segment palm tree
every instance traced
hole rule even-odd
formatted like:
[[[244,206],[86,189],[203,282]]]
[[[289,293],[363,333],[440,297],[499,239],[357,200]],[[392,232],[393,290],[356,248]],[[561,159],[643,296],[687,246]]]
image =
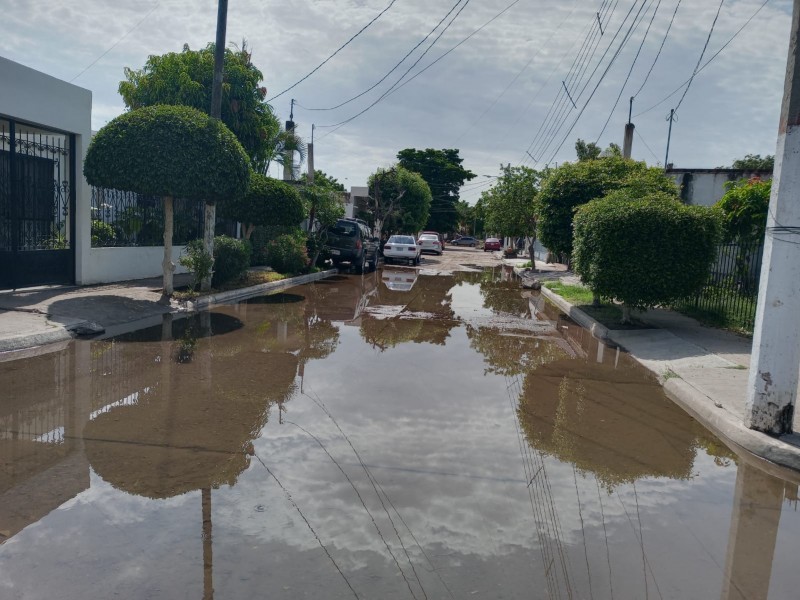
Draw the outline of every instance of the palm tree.
[[[258,161],[254,166],[255,170],[267,176],[270,167],[273,161],[278,164],[284,167],[290,160],[293,164],[295,153],[299,154],[299,160],[296,166],[292,164],[292,176],[294,180],[298,177],[300,168],[307,155],[307,148],[305,143],[301,137],[293,131],[288,131],[282,127],[269,141],[268,147],[263,160]]]

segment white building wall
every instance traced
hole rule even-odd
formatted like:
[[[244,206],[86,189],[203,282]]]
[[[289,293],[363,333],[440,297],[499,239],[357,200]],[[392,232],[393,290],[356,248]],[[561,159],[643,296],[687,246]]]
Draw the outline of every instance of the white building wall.
[[[152,247],[114,247],[92,248],[88,254],[88,259],[85,266],[85,279],[80,283],[91,284],[140,279],[154,277],[159,277],[163,274],[162,263],[164,252],[163,246]],[[186,269],[179,264],[178,260],[186,246],[178,246],[173,248],[173,261],[176,266],[175,273],[187,273]]]
[[[90,247],[90,190],[82,173],[83,160],[91,137],[91,119],[92,97],[91,92],[7,59],[0,57],[0,115],[47,128],[58,130],[76,135],[76,143],[73,152],[76,162],[77,181],[73,182],[76,198],[75,222],[76,226],[76,239],[71,241],[75,250],[76,263],[75,270],[76,283],[82,283],[86,276],[86,268]]]
[[[771,179],[772,175],[771,171],[760,171],[754,172],[731,169],[671,169],[666,172],[681,189],[681,197],[685,203],[700,206],[711,206],[721,199],[727,190],[725,186],[728,182],[757,176],[763,179]]]

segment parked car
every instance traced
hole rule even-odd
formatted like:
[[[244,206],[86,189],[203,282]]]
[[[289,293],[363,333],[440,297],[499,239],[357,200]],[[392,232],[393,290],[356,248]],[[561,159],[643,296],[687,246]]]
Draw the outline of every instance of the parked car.
[[[476,247],[479,241],[475,238],[470,236],[463,236],[456,239],[451,242],[452,245],[463,246]]]
[[[433,234],[423,234],[419,236],[418,243],[421,248],[421,252],[431,252],[438,255],[442,255],[442,246],[441,242],[437,236]]]
[[[383,253],[385,262],[388,264],[397,260],[402,260],[406,261],[410,264],[420,264],[421,247],[413,237],[409,235],[393,235],[387,241],[384,247]]]
[[[433,235],[437,237],[440,243],[442,251],[443,249],[444,251],[446,241],[443,234],[433,231],[422,231],[419,236],[426,235]]]
[[[368,270],[376,270],[379,253],[379,239],[373,236],[366,222],[358,219],[344,218],[338,220],[328,233],[325,249],[331,257],[334,265],[338,267],[341,263],[346,262],[350,263],[358,274],[362,273]]]
[[[501,241],[497,238],[487,238],[484,242],[484,251],[501,250],[501,245],[502,247]]]

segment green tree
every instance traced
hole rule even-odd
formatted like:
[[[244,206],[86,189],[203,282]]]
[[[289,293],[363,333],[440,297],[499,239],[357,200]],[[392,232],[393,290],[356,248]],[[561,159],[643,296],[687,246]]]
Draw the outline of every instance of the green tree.
[[[601,154],[601,148],[596,143],[592,142],[588,143],[579,138],[576,142],[575,147],[577,157],[579,161],[593,160],[599,158]]]
[[[614,156],[574,163],[566,163],[551,171],[543,180],[538,198],[539,213],[538,230],[541,241],[552,252],[569,256],[572,251],[572,222],[575,209],[588,202],[598,199],[615,190],[630,190],[637,197],[654,192],[663,192],[677,197],[678,190],[673,181],[657,168],[649,167],[643,162],[637,162]]]
[[[210,111],[213,78],[214,43],[201,50],[190,50],[186,44],[181,52],[150,56],[142,70],[124,69],[125,80],[119,83],[119,91],[127,108],[131,109],[164,104],[189,106],[206,113]],[[225,51],[221,120],[237,137],[256,167],[273,158],[277,151],[275,146],[281,132],[280,124],[271,107],[265,100],[267,89],[261,85],[263,74],[251,63],[251,55],[244,42],[241,49]]]
[[[630,321],[630,308],[642,309],[662,304],[668,304],[693,294],[705,284],[711,264],[715,258],[720,229],[719,219],[715,211],[706,207],[684,205],[670,194],[654,193],[641,198],[629,192],[619,191],[609,197],[588,203],[577,210],[575,218],[575,237],[574,268],[595,295],[616,299],[624,303],[623,322]]]
[[[767,170],[772,171],[774,168],[774,155],[767,155],[763,157],[759,154],[748,154],[743,158],[733,161],[732,168],[748,171]]]
[[[462,167],[463,159],[459,158],[459,149],[430,149],[420,150],[409,148],[400,151],[397,156],[400,166],[412,172],[419,173],[429,186],[432,196],[429,218],[425,229],[446,233],[456,230],[458,217],[456,205],[460,198],[459,193],[460,188],[465,182],[477,177],[474,173]]]
[[[93,137],[84,162],[84,174],[90,185],[125,190],[162,197],[164,204],[164,258],[162,263],[164,276],[164,297],[172,295],[174,266],[172,259],[173,197],[178,197],[219,201],[240,196],[246,192],[250,175],[249,161],[246,153],[231,131],[221,122],[189,107],[169,106],[153,106],[130,111],[112,120]]]
[[[282,181],[267,177],[259,173],[251,173],[248,191],[242,196],[229,200],[223,204],[219,213],[224,217],[241,222],[244,239],[249,240],[254,230],[258,226],[286,228],[299,226],[306,216],[305,208],[298,192],[295,187]]]
[[[429,219],[432,200],[431,189],[421,175],[398,166],[387,169],[380,169],[368,178],[368,183],[374,222],[374,233],[379,238],[383,230],[415,234],[424,228]]]
[[[538,212],[536,200],[539,189],[540,174],[535,170],[525,166],[513,167],[509,166],[501,166],[501,174],[492,188],[482,193],[483,208],[486,219],[486,226],[490,231],[509,236],[518,237],[535,237]]]
[[[306,209],[309,215],[309,221],[308,244],[311,256],[310,267],[315,266],[327,238],[328,230],[345,214],[343,193],[331,188],[324,182],[320,186],[319,184],[301,186],[301,195],[306,205]]]
[[[771,190],[771,181],[754,178],[726,183],[726,192],[715,206],[720,210],[725,228],[725,237],[727,241],[738,240],[746,244],[751,244],[763,240],[765,233]]]
[[[345,186],[342,184],[335,178],[320,170],[315,169],[314,174],[314,180],[315,184],[324,186],[337,191],[345,192]]]

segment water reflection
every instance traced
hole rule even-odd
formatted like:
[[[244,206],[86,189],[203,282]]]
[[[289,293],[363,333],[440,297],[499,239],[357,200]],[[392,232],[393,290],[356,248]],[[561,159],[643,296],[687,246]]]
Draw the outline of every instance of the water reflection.
[[[662,396],[661,389],[618,349],[605,346],[544,305],[532,316],[524,313],[538,302],[510,282],[493,287],[500,271],[432,278],[421,274],[410,291],[390,290],[378,276],[344,277],[185,319],[168,320],[137,338],[80,342],[46,355],[0,364],[0,460],[0,598],[199,596],[349,597],[378,598],[438,597],[631,598],[659,597],[789,598],[798,580],[791,563],[800,535],[797,514],[782,507],[798,493],[779,473],[767,473],[739,459]]]

